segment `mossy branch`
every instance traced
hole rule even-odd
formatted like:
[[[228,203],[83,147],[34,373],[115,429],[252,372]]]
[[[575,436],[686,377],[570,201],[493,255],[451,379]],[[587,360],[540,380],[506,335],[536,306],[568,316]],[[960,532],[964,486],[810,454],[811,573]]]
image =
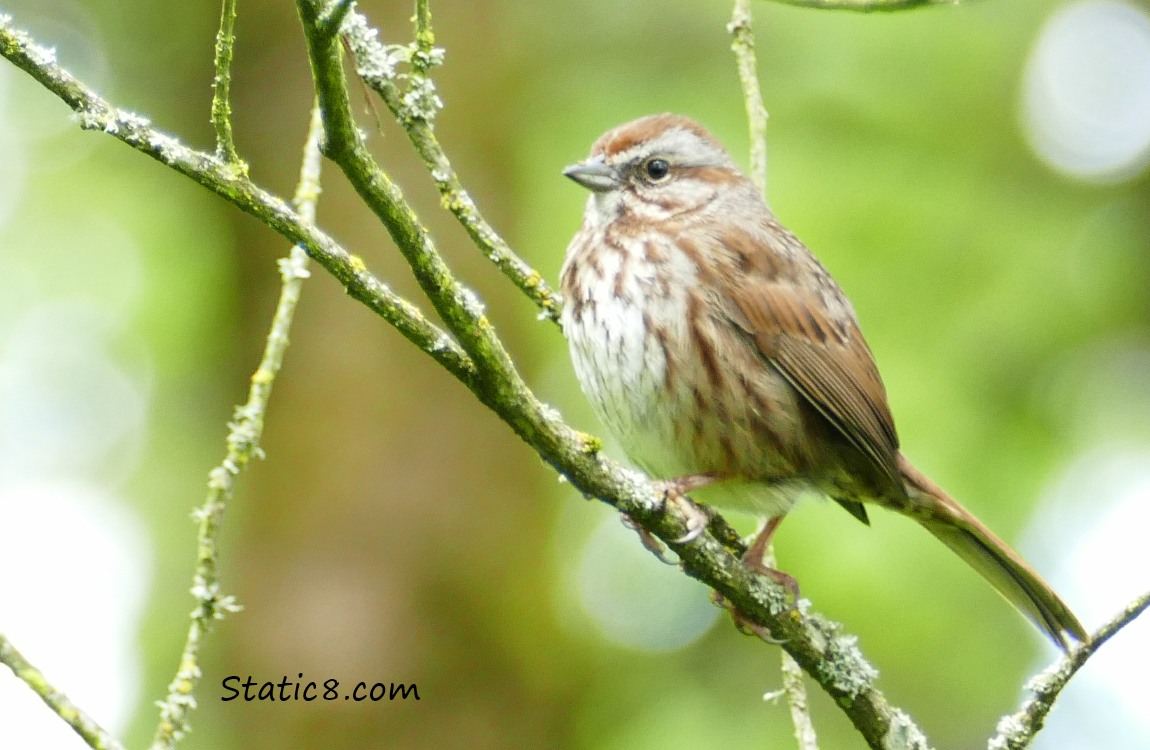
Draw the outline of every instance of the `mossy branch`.
[[[235,41],[234,28],[236,17],[236,0],[223,0],[221,12],[220,24],[216,39],[214,64],[213,95],[211,107],[211,118],[217,137],[216,155],[220,160],[235,165],[242,171],[247,169],[236,152],[231,122],[230,88],[231,84],[231,67]]]
[[[428,170],[440,194],[442,204],[464,228],[478,249],[539,308],[543,317],[558,323],[562,300],[538,272],[512,250],[499,234],[483,217],[474,201],[464,187],[434,132],[433,121],[438,101],[427,72],[442,61],[442,50],[435,49],[426,2],[417,7],[415,47],[382,44],[378,35],[361,14],[351,12],[344,23],[343,32],[355,60],[356,72],[366,85],[377,93],[402,127]],[[400,74],[396,65],[409,60],[413,70],[412,74]],[[421,101],[433,106],[419,106]]]

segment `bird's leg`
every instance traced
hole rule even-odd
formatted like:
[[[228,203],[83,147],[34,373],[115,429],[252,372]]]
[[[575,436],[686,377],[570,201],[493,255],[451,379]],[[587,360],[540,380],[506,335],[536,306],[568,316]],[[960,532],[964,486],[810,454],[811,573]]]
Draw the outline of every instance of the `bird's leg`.
[[[743,564],[750,570],[764,575],[782,587],[792,596],[795,603],[788,609],[793,609],[799,598],[799,588],[796,580],[789,574],[768,566],[764,561],[769,544],[783,517],[783,515],[769,519],[758,533],[742,557]],[[779,644],[784,643],[786,639],[780,639],[773,636],[768,628],[754,623],[718,592],[713,592],[712,599],[730,612],[736,628],[745,634],[755,635],[768,643]]]
[[[768,547],[784,516],[780,515],[768,520],[758,533],[742,559],[748,568],[764,575],[785,588],[793,597],[796,603],[799,597],[799,587],[796,579],[788,573],[766,565],[764,559]]]
[[[780,515],[769,519],[757,533],[752,543],[743,556],[743,561],[750,567],[761,572],[767,567],[763,562],[767,549],[784,516]]]

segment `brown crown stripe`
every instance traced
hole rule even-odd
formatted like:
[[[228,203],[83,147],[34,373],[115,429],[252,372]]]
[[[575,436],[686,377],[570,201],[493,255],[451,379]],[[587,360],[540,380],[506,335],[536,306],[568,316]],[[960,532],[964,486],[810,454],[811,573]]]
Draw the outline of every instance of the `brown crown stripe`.
[[[673,128],[681,128],[717,145],[716,139],[707,131],[696,123],[682,116],[669,113],[644,118],[639,121],[609,131],[596,141],[592,148],[592,154],[610,156],[617,155],[662,135]]]

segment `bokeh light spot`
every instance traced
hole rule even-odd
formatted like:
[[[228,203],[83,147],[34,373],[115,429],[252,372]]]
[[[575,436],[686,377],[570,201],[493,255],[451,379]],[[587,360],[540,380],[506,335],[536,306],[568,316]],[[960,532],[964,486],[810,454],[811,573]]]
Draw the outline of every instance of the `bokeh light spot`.
[[[7,520],[5,542],[0,548],[0,568],[5,571],[5,594],[0,599],[0,620],[5,634],[60,689],[99,722],[114,732],[123,730],[137,705],[143,665],[136,635],[151,575],[151,552],[147,531],[119,498],[90,482],[42,480],[0,485],[0,511]],[[46,750],[82,747],[74,732],[42,705],[37,697],[5,669],[0,669],[0,747],[37,747]]]
[[[1115,0],[1085,0],[1062,7],[1048,19],[1029,58],[1023,84],[1022,100],[1024,128],[1037,155],[1055,169],[1076,178],[1107,182],[1131,178],[1142,171],[1150,158],[1150,19],[1143,9]]]
[[[623,527],[616,515],[610,514],[596,529],[583,548],[578,565],[577,585],[580,601],[592,620],[607,639],[618,645],[644,651],[671,651],[692,643],[706,632],[717,619],[720,610],[709,602],[706,587],[669,568],[642,547],[632,532]]]

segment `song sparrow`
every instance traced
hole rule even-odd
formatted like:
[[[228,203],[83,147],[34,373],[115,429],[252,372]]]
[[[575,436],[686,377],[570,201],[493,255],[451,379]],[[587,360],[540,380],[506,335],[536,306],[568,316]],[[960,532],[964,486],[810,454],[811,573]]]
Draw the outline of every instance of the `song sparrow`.
[[[1016,552],[920,472],[902,455],[883,384],[850,302],[822,265],[794,235],[778,223],[755,188],[711,134],[689,118],[664,114],[645,117],[610,130],[596,141],[588,159],[565,169],[564,174],[590,191],[582,226],[569,246],[560,277],[566,301],[562,321],[579,382],[598,416],[640,468],[707,504],[752,511],[768,521],[752,547],[749,564],[761,566],[761,554],[779,522],[805,490],[827,494],[864,523],[869,521],[863,503],[871,502],[912,517],[967,562],[1063,649],[1088,637],[1075,615]]]

